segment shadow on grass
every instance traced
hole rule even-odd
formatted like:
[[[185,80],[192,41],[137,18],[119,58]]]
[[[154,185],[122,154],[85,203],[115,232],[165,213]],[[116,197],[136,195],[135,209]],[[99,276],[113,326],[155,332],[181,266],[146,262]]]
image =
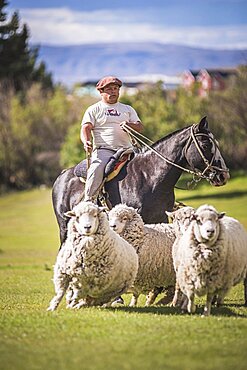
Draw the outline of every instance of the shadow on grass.
[[[132,307],[124,306],[120,306],[118,307],[109,307],[106,309],[110,310],[126,312],[131,313],[144,313],[160,315],[166,315],[177,314],[181,314],[181,312],[179,308],[177,308],[166,306],[160,306],[140,307]]]
[[[220,307],[212,307],[211,314],[211,316],[215,316],[220,317],[218,316],[225,317],[238,317],[247,318],[247,313],[243,312],[238,312],[234,311],[234,307],[235,308],[239,310],[243,308],[243,309],[246,308],[242,305],[238,304],[225,304],[224,306]],[[203,307],[199,307],[196,312],[202,315],[203,313]]]
[[[191,316],[190,314],[181,312],[180,308],[176,308],[167,306],[161,306],[139,307],[129,307],[123,306],[125,307],[108,307],[107,310],[124,312],[131,313],[147,314],[164,315],[172,315]],[[242,312],[240,313],[234,311],[234,308],[240,309],[243,308],[244,310],[244,306],[239,304],[227,304],[221,307],[212,307],[211,316],[235,317],[247,318],[247,313]],[[199,316],[203,314],[203,305],[196,308],[196,313],[192,316]]]
[[[198,194],[186,197],[187,196],[183,197],[183,202],[186,201],[190,200],[203,199],[210,199],[208,198],[219,199],[228,198],[228,199],[241,197],[247,195],[247,192],[243,190],[244,191],[240,191],[226,192],[221,193],[206,194],[198,195]]]

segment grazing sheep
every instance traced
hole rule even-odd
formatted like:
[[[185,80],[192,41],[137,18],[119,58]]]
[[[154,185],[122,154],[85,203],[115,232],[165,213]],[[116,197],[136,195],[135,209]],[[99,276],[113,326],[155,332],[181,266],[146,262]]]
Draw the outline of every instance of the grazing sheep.
[[[133,289],[133,296],[131,300],[130,306],[136,306],[138,298],[141,293],[147,293],[156,287],[162,287],[175,286],[175,273],[172,260],[172,246],[175,240],[175,233],[172,225],[169,224],[145,225],[141,217],[134,208],[126,206],[125,204],[117,204],[109,213],[109,217],[110,227],[131,244],[136,249],[139,259],[139,266]],[[150,305],[150,302],[146,300],[146,305]]]
[[[59,251],[54,269],[54,282],[56,294],[50,303],[48,310],[52,311],[56,309],[65,293],[69,285],[73,295],[70,299],[70,303],[69,307],[79,308],[84,305],[100,305],[111,302],[119,295],[125,292],[133,283],[137,273],[138,267],[138,257],[134,248],[116,233],[110,229],[106,213],[92,202],[80,202],[73,210],[66,213],[66,216],[71,217],[68,226],[68,236],[60,251]]]
[[[179,239],[173,254],[177,280],[180,288],[187,297],[186,307],[189,313],[194,313],[196,308],[194,302],[195,295],[202,296],[206,295],[207,297],[204,309],[204,315],[210,315],[212,300],[215,294],[218,296],[218,304],[222,303],[225,296],[230,288],[246,278],[247,268],[247,233],[242,225],[235,218],[224,216],[224,213],[218,213],[214,207],[207,205],[203,205],[197,209],[189,226]]]

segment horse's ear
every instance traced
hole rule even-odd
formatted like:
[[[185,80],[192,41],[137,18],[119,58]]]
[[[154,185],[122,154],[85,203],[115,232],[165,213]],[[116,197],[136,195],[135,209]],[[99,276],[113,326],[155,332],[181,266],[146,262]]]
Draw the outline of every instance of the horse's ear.
[[[199,123],[198,126],[199,131],[202,131],[202,129],[207,130],[208,128],[207,116],[204,116]]]

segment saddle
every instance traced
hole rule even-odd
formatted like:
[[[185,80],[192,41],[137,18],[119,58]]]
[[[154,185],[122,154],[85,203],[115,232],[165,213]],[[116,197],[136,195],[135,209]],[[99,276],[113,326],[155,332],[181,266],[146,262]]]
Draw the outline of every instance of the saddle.
[[[130,149],[120,149],[114,154],[112,156],[106,166],[104,172],[104,177],[103,182],[107,182],[111,180],[116,177],[127,162],[134,158],[134,152],[132,148],[128,148]],[[80,178],[82,182],[86,181],[87,171],[87,163],[86,159],[85,159],[75,166],[74,171],[74,175]]]

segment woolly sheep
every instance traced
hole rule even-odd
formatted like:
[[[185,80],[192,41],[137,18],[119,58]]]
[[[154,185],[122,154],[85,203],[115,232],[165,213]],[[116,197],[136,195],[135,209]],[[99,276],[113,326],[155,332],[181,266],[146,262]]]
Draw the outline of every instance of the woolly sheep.
[[[175,286],[175,273],[172,261],[172,246],[175,240],[175,234],[172,225],[166,224],[148,225],[144,225],[142,218],[135,209],[124,204],[117,204],[109,213],[109,219],[110,227],[131,244],[136,249],[139,259],[139,266],[133,289],[133,296],[130,303],[130,306],[136,306],[138,298],[141,293],[147,293],[156,287],[160,287]],[[151,304],[147,300],[146,305]]]
[[[195,209],[192,207],[188,206],[184,206],[172,212],[166,212],[169,218],[172,220],[176,236],[176,238],[172,248],[172,253],[175,272],[177,272],[177,268],[178,268],[176,259],[173,257],[177,255],[176,254],[180,239],[189,226],[192,219],[193,214],[195,213]],[[175,307],[176,306],[180,306],[183,304],[186,297],[181,294],[181,290],[180,290],[178,282],[176,280],[176,286],[175,291],[171,305]]]
[[[138,257],[134,248],[116,233],[110,229],[106,213],[92,202],[80,202],[73,210],[66,213],[66,216],[70,217],[68,225],[68,236],[64,244],[58,254],[54,270],[54,282],[56,294],[50,303],[48,310],[52,311],[56,309],[70,284],[70,288],[73,293],[71,300],[70,307],[79,308],[84,305],[101,305],[112,301],[119,295],[125,292],[133,283],[137,273],[138,267]]]
[[[172,301],[172,306],[180,306],[183,304],[185,297],[181,292],[177,283],[176,284],[175,290],[173,286],[167,288],[157,287],[150,291],[147,297],[147,301],[148,305],[152,304],[155,300],[158,295],[164,291],[166,292],[165,296],[160,299],[155,305],[166,305]],[[187,228],[189,226],[192,214],[195,212],[194,208],[187,206],[179,207],[176,211],[170,212],[166,211],[169,218],[173,221],[173,225],[176,237],[172,250],[176,244],[177,240],[183,233]],[[157,230],[161,230],[168,227],[166,223],[162,223],[160,224],[155,224],[151,226]]]
[[[230,288],[246,278],[247,268],[247,233],[242,225],[235,219],[231,217],[227,217],[224,213],[218,213],[214,207],[209,205],[203,205],[197,209],[189,226],[179,240],[174,253],[174,265],[177,269],[177,281],[181,290],[187,297],[186,307],[189,313],[194,313],[196,308],[194,302],[195,295],[200,296],[207,295],[206,304],[204,308],[204,315],[210,315],[213,296],[218,294],[218,303],[221,303]]]

